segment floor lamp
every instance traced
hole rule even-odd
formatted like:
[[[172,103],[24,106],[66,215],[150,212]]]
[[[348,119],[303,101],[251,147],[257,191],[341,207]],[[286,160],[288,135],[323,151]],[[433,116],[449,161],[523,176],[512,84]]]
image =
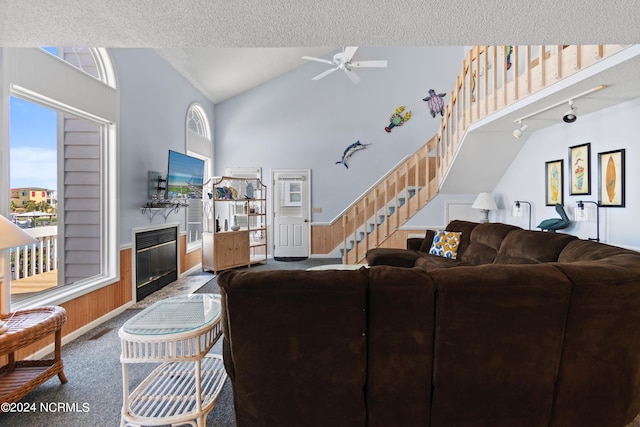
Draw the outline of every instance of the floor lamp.
[[[600,227],[599,212],[600,205],[599,202],[591,201],[577,201],[577,208],[575,216],[575,221],[580,222],[587,221],[587,215],[585,209],[584,203],[591,203],[595,205],[596,215],[596,238],[587,238],[590,240],[598,242],[600,241],[599,232]]]
[[[5,314],[11,312],[11,270],[9,257],[4,251],[10,248],[32,244],[38,242],[35,238],[1,215],[0,216],[0,255],[2,258],[0,265],[3,267],[1,273],[2,281],[0,313]],[[6,331],[6,325],[0,320],[0,335]]]
[[[528,213],[528,230],[531,230],[531,203],[526,201],[515,201],[512,211],[512,215],[515,217],[519,217],[523,216],[523,210],[521,206],[522,203],[526,204],[529,206]]]

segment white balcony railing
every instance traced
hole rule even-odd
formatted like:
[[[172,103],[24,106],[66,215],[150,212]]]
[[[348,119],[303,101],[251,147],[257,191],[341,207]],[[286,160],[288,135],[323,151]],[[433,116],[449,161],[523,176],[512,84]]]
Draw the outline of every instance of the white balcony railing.
[[[36,238],[38,242],[33,244],[16,247],[10,249],[11,269],[11,277],[12,281],[17,281],[57,270],[58,249],[57,226],[45,226],[26,229],[24,231]]]

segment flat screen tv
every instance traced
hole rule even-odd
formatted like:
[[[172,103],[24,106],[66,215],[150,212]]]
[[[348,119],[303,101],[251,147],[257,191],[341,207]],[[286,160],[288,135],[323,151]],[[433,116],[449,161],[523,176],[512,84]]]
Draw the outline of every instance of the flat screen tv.
[[[169,150],[167,180],[167,189],[165,194],[167,199],[182,198],[201,198],[204,178],[205,161],[200,159],[171,150]]]

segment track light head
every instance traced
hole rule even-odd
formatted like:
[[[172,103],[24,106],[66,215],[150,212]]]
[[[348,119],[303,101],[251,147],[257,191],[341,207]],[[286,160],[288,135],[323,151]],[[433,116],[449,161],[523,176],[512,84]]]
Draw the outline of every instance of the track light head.
[[[566,123],[572,123],[576,121],[577,119],[577,109],[574,105],[573,100],[571,100],[570,102],[569,100],[569,105],[570,109],[565,113],[563,117],[563,121]]]
[[[519,128],[514,130],[512,133],[512,134],[514,137],[519,139],[524,133],[528,128],[528,125],[524,124],[523,124],[521,120],[518,121]]]

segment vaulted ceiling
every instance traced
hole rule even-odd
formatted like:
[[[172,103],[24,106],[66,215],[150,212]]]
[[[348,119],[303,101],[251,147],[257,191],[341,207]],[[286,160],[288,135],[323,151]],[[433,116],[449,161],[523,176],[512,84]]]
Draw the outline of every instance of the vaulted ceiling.
[[[3,0],[0,10],[0,46],[13,47],[58,46],[129,47],[153,48],[213,102],[218,103],[304,64],[303,55],[331,58],[331,53],[343,46],[461,46],[486,45],[639,44],[640,4],[635,0],[537,0],[490,0],[471,2],[467,0],[326,0],[319,2],[315,0],[192,0],[170,1],[148,0],[49,0],[45,2]],[[497,114],[468,136],[479,141],[458,152],[458,158],[442,189],[451,192],[477,192],[492,188],[516,153],[511,135],[514,119],[593,86],[606,83],[609,87],[591,98],[591,104],[580,102],[581,115],[640,96],[640,53],[620,66],[578,82],[564,84],[552,93],[536,97]],[[502,155],[504,166],[495,168],[495,176],[469,183],[465,171],[469,163],[496,162],[496,152]],[[541,117],[529,129],[527,135],[554,122]],[[494,150],[477,148],[489,142],[493,144]]]

